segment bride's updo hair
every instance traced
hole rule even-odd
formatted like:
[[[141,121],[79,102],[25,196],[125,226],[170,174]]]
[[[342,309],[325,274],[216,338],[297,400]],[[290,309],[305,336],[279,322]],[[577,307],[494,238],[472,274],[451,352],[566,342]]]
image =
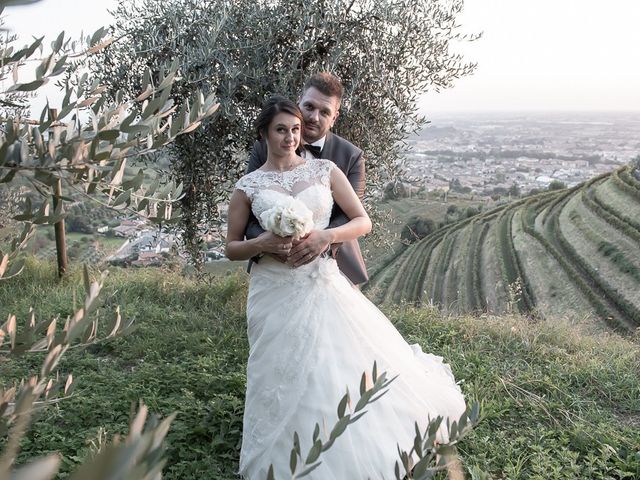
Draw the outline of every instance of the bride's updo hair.
[[[292,100],[280,95],[271,95],[265,102],[255,122],[255,128],[258,139],[262,138],[266,133],[271,122],[276,115],[280,113],[288,113],[298,118],[303,124],[303,116],[298,106]]]

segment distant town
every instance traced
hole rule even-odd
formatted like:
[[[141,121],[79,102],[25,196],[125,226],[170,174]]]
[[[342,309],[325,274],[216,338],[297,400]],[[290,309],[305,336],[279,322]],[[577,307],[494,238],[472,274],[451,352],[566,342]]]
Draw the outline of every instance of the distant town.
[[[554,181],[571,186],[624,164],[640,154],[640,116],[636,114],[614,113],[562,113],[500,114],[493,113],[484,115],[475,114],[435,117],[425,129],[408,140],[410,149],[405,166],[409,181],[414,187],[445,191],[453,187],[465,192],[481,195],[497,195],[516,190],[520,194],[546,189]]]

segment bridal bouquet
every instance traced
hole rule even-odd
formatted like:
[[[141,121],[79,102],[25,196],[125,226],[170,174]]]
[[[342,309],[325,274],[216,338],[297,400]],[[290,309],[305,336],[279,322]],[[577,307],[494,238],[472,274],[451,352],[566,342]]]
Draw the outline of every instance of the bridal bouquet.
[[[260,214],[260,222],[264,229],[282,237],[292,236],[294,238],[298,239],[309,233],[313,227],[313,216],[311,210],[301,201],[293,197],[281,196],[275,203],[275,205]]]

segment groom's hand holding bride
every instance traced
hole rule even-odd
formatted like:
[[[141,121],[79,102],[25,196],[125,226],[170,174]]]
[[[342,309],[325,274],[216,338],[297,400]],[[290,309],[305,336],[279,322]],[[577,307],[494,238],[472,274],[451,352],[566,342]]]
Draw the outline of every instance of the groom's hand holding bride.
[[[293,246],[288,255],[286,262],[295,268],[308,263],[312,261],[327,250],[331,243],[330,233],[326,230],[313,230],[299,240],[293,240]]]

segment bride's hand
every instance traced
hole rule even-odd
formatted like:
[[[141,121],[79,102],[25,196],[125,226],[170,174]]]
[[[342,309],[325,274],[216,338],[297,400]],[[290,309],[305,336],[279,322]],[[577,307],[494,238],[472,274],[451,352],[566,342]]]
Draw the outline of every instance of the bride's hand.
[[[302,238],[299,242],[295,243],[288,256],[287,263],[294,267],[298,267],[312,261],[321,254],[326,251],[330,244],[329,236],[326,230],[312,230],[307,236]]]
[[[285,257],[289,254],[292,247],[292,237],[281,237],[271,232],[265,232],[257,237],[261,252],[271,254],[277,257]]]

